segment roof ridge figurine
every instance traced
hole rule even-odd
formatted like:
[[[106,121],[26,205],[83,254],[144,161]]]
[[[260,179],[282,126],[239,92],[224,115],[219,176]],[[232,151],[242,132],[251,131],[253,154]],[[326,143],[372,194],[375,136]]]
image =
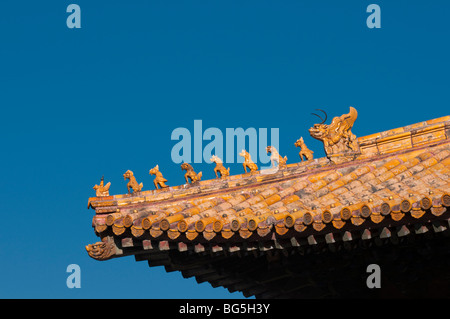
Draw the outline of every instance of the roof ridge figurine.
[[[134,176],[133,172],[131,170],[127,170],[123,175],[124,176],[124,180],[129,179],[129,182],[127,183],[128,193],[131,194],[130,189],[134,190],[133,191],[133,193],[141,191],[143,187],[143,183],[138,184],[135,177]]]
[[[150,176],[151,175],[155,175],[154,184],[157,190],[159,185],[160,188],[163,188],[170,187],[164,183],[168,180],[164,178],[162,174],[159,170],[159,165],[157,165],[149,171]]]
[[[350,106],[350,110],[348,114],[344,114],[333,118],[333,119],[330,125],[324,124],[327,118],[327,115],[325,111],[317,109],[325,114],[325,120],[317,114],[311,113],[322,119],[322,122],[318,124],[314,124],[314,126],[309,129],[310,135],[314,138],[320,140],[324,143],[324,147],[327,157],[336,154],[353,153],[358,151],[358,143],[355,135],[350,131],[358,115],[356,109]]]
[[[274,161],[275,163],[276,161],[280,169],[286,167],[287,156],[282,157],[274,146],[267,146],[266,149],[267,154],[271,153],[270,160],[272,164],[273,167],[275,167]]]
[[[182,164],[181,165],[181,169],[186,171],[185,176],[186,183],[189,183],[189,179],[190,179],[190,183],[193,183],[201,180],[202,174],[202,172],[196,173],[193,168],[189,163],[184,163]]]
[[[301,151],[299,153],[300,158],[303,163],[304,159],[304,157],[306,161],[314,159],[313,158],[313,154],[314,152],[309,149],[308,148],[305,143],[302,136],[295,142],[294,146],[295,145],[296,147],[300,147]]]
[[[246,174],[247,172],[247,168],[249,168],[251,173],[258,170],[258,166],[252,161],[251,156],[247,151],[243,149],[239,154],[240,156],[244,157],[244,161],[243,165],[245,172]]]
[[[215,166],[214,171],[217,179],[218,177],[218,171],[219,173],[221,178],[225,177],[230,175],[230,168],[226,169],[223,165],[223,163],[221,159],[215,155],[211,155],[213,156],[210,159],[210,161],[216,163],[216,168]]]
[[[96,196],[99,197],[109,196],[109,189],[111,184],[109,181],[105,186],[104,183],[104,176],[102,176],[101,179],[100,185],[96,185],[92,188],[95,190],[96,190]]]

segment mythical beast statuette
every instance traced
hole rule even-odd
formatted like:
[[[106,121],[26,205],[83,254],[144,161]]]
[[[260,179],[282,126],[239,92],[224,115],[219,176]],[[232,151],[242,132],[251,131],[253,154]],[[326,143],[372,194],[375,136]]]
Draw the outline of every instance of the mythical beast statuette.
[[[101,180],[100,185],[96,185],[92,188],[96,191],[96,196],[99,197],[109,196],[109,189],[111,184],[109,181],[105,186],[104,181],[104,177],[102,176]]]
[[[143,187],[143,183],[138,184],[138,183],[135,178],[133,173],[131,170],[127,170],[123,175],[124,176],[124,180],[129,179],[129,181],[127,184],[128,193],[131,194],[131,188],[133,191],[133,193],[139,192],[141,191]]]
[[[193,168],[189,163],[184,163],[182,164],[181,165],[181,169],[186,171],[185,176],[186,183],[189,183],[189,178],[192,184],[193,183],[201,180],[202,174],[202,172],[196,173]]]
[[[321,124],[316,124],[311,128],[309,130],[311,136],[316,139],[320,140],[324,143],[324,147],[327,157],[337,154],[345,155],[349,153],[356,153],[359,151],[355,135],[350,131],[356,119],[358,114],[355,108],[350,107],[350,113],[335,117],[334,117],[330,125],[325,124],[327,117],[326,112],[322,111],[325,115],[325,119],[314,113],[312,113],[322,119]]]
[[[305,157],[306,161],[314,159],[313,158],[313,154],[314,152],[309,149],[308,148],[305,143],[303,139],[303,137],[302,137],[296,141],[294,145],[297,147],[300,147],[301,151],[300,150],[299,155],[303,163]]]
[[[282,157],[278,152],[276,148],[272,146],[267,146],[266,149],[266,153],[268,154],[270,153],[271,154],[270,159],[272,166],[273,167],[275,167],[275,162],[277,162],[278,167],[281,168],[285,168],[286,166],[287,158],[286,156]]]
[[[89,255],[91,257],[98,260],[105,260],[109,259],[115,255],[116,253],[117,248],[113,240],[109,237],[104,237],[101,242],[96,242],[96,243],[85,246],[85,248]]]
[[[244,157],[244,161],[243,166],[246,174],[247,172],[247,168],[251,169],[250,170],[250,172],[254,172],[258,170],[258,166],[252,161],[251,156],[247,151],[243,149],[239,154],[240,156]]]
[[[156,189],[158,189],[158,185],[161,188],[163,188],[170,187],[164,183],[168,180],[164,178],[162,174],[159,170],[159,165],[157,165],[149,171],[150,176],[151,175],[155,175],[154,184]]]
[[[210,161],[216,163],[216,168],[215,166],[214,171],[217,179],[219,177],[218,174],[219,173],[221,178],[225,177],[230,175],[230,168],[227,169],[225,168],[221,159],[215,155],[212,155],[211,159],[210,157]]]

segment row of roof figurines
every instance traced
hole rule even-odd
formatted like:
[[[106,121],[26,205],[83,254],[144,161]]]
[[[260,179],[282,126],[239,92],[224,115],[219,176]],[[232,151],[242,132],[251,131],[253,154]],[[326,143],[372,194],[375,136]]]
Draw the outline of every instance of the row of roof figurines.
[[[123,175],[125,180],[128,179],[127,187],[129,194],[139,192],[143,189],[143,183],[138,183],[132,171],[128,169]],[[187,184],[195,183],[201,180],[202,176],[202,172],[196,173],[193,168],[189,163],[181,163],[181,170],[187,171],[184,175]],[[280,169],[286,167],[287,156],[282,157],[273,145],[266,148],[267,154],[271,153],[270,159],[273,166],[277,165]],[[214,155],[209,159],[216,164],[214,171],[217,178],[223,178],[230,175],[230,168],[225,168],[221,159],[218,156]],[[166,183],[167,181],[159,170],[159,165],[157,165],[149,171],[149,175],[155,175],[154,184],[156,189],[170,187]],[[242,150],[239,155],[245,158],[243,165],[245,173],[248,173],[247,169],[252,173],[258,170],[258,166],[252,161],[251,156],[246,150]],[[313,152],[307,148],[302,137],[294,144],[302,149],[299,154],[302,161],[303,161],[304,157],[306,161],[313,159]],[[100,184],[93,187],[96,191],[96,197],[109,196],[109,190],[111,183],[104,184],[104,179],[102,176]]]
[[[341,116],[335,117],[330,125],[324,124],[327,118],[327,114],[321,110],[325,115],[325,119],[316,114],[312,113],[322,119],[321,124],[316,124],[308,131],[313,138],[320,140],[324,143],[324,148],[327,156],[348,151],[355,151],[356,145],[356,137],[350,132],[353,124],[357,117],[357,111],[352,107],[350,107],[350,112]],[[287,156],[282,157],[274,146],[267,146],[266,151],[270,156],[271,165],[275,167],[275,162],[280,170],[286,167]],[[138,183],[131,170],[127,170],[123,175],[125,180],[130,180],[127,184],[128,194],[141,192],[143,187],[143,183]],[[193,168],[189,163],[181,163],[181,169],[186,171],[185,178],[187,185],[201,181],[202,172],[196,173]],[[214,170],[216,178],[223,178],[230,175],[230,169],[225,168],[221,159],[214,154],[209,161],[216,163]],[[293,144],[297,147],[300,147],[299,155],[302,161],[308,161],[313,159],[313,152],[306,145],[302,137]],[[159,170],[159,166],[157,165],[149,171],[149,175],[155,175],[154,184],[156,189],[170,187],[166,183],[167,181]],[[245,149],[238,154],[244,158],[243,168],[246,174],[248,168],[251,174],[258,170],[258,166],[253,162],[250,155]],[[104,184],[104,179],[102,176],[100,184],[93,187],[96,192],[97,197],[109,196],[109,190],[111,183]]]

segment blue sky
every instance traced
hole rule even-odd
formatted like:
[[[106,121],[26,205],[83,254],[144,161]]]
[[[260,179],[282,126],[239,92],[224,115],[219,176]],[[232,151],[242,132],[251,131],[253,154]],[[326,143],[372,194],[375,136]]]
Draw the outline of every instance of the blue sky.
[[[166,273],[162,267],[151,268],[131,257],[99,262],[88,257],[84,245],[98,241],[91,226],[93,211],[86,209],[88,198],[95,194],[92,188],[102,176],[112,183],[110,194],[121,194],[127,191],[122,175],[129,168],[144,185],[144,190],[154,188],[148,170],[158,164],[171,185],[184,184],[184,178],[179,166],[171,161],[171,132],[180,126],[193,130],[194,119],[202,120],[203,128],[216,127],[225,132],[225,128],[280,128],[280,150],[291,163],[299,161],[298,150],[292,145],[301,135],[316,157],[324,156],[322,144],[310,137],[307,131],[318,119],[311,114],[316,108],[326,109],[330,118],[347,112],[350,105],[360,112],[352,133],[362,136],[442,116],[449,114],[450,54],[448,17],[449,1],[330,1],[152,1],[8,1],[0,4],[0,130],[2,179],[0,195],[2,222],[0,253],[0,298],[239,298],[243,295],[184,278],[178,272]],[[77,263],[81,268],[81,289],[69,289],[66,285],[66,266]],[[66,27],[67,7],[72,2],[81,7],[81,30]],[[381,30],[366,27],[367,5],[377,3],[381,9]],[[214,178],[212,164],[203,163],[195,165],[196,171],[203,171],[203,179]],[[242,173],[242,164],[230,164],[231,173]]]

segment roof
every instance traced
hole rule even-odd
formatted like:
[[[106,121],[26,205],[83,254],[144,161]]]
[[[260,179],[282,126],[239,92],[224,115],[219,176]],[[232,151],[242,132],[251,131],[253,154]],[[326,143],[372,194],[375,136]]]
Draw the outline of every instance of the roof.
[[[389,238],[395,231],[395,236],[404,236],[412,231],[419,233],[425,229],[409,227],[419,222],[427,223],[436,233],[448,228],[448,208],[450,204],[450,116],[444,117],[358,138],[359,151],[357,155],[337,161],[332,156],[291,164],[282,169],[255,172],[160,189],[129,194],[94,197],[90,198],[88,206],[94,209],[93,226],[97,235],[102,238],[102,242],[87,246],[89,256],[100,260],[129,255],[151,260],[152,252],[169,251],[203,253],[282,250],[286,247],[295,247],[323,242],[330,244],[339,241],[351,241],[355,235],[362,240],[374,237]]]

